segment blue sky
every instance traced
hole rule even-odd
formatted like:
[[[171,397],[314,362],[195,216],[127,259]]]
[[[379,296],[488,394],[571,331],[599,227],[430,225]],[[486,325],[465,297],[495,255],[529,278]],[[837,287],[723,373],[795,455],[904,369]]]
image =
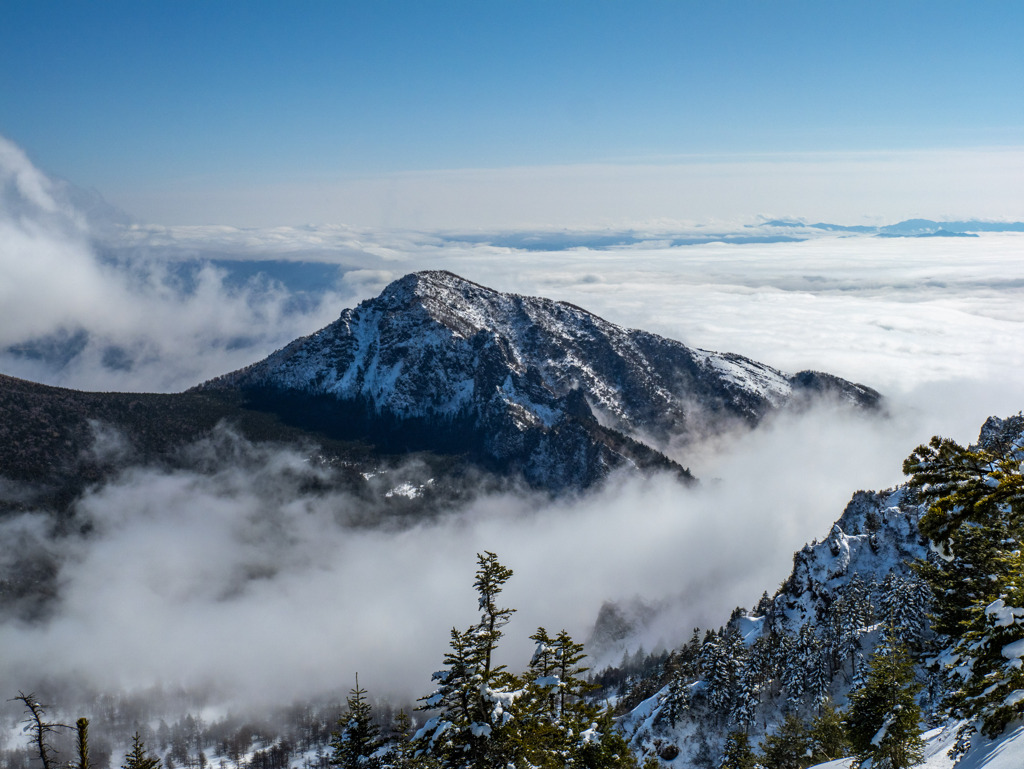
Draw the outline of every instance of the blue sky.
[[[378,195],[381,179],[474,169],[622,166],[746,162],[812,154],[816,162],[856,153],[972,152],[1024,147],[1024,4],[1017,2],[604,2],[600,0],[529,2],[61,2],[5,0],[0,4],[0,134],[20,145],[39,166],[78,184],[97,188],[115,203],[149,219],[183,223],[246,218],[230,201],[246,196],[256,224],[297,218],[304,199],[320,219],[360,210],[351,201]],[[420,178],[417,195],[400,190],[391,208],[422,206],[441,183]],[[571,173],[563,192],[585,194],[590,182]],[[984,215],[986,211],[961,211],[951,199],[948,215]],[[614,203],[605,203],[603,217],[614,216]],[[517,201],[494,199],[494,207]]]

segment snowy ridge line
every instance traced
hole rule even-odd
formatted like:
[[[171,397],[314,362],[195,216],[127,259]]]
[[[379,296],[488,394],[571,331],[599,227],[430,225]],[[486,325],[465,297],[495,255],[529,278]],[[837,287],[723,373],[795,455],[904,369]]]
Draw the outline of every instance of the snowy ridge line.
[[[232,390],[260,394],[264,407],[274,410],[282,399],[317,401],[320,415],[335,402],[344,414],[339,429],[360,429],[373,440],[458,452],[471,451],[540,485],[585,487],[618,467],[674,464],[660,452],[672,440],[695,438],[740,424],[753,428],[771,411],[823,395],[863,408],[877,408],[881,398],[875,390],[818,372],[806,371],[792,376],[741,356],[701,350],[647,332],[622,328],[567,302],[498,292],[444,270],[412,273],[388,285],[379,296],[343,311],[336,322],[275,352],[266,359],[198,386],[197,391]],[[574,465],[552,470],[540,466],[541,459]]]

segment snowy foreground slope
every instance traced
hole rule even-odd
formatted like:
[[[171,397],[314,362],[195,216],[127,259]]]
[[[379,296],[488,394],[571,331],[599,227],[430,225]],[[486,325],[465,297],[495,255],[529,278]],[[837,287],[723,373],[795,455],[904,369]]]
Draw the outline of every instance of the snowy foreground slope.
[[[639,755],[657,756],[666,767],[718,767],[728,733],[745,730],[754,749],[779,730],[785,715],[793,715],[808,724],[820,713],[820,703],[830,699],[841,711],[847,704],[849,694],[864,677],[868,658],[885,631],[914,648],[943,648],[949,641],[931,631],[928,615],[931,599],[930,587],[910,568],[915,561],[937,559],[917,527],[925,508],[908,485],[881,492],[857,491],[827,536],[794,553],[794,570],[772,598],[766,594],[752,612],[737,610],[725,626],[672,652],[659,678],[661,688],[619,720]],[[926,731],[925,768],[949,769],[954,761],[946,754],[953,745],[959,723],[946,721],[941,704],[945,684],[937,669],[917,665],[917,679],[923,686],[917,697]],[[1015,724],[996,741],[977,735],[957,766],[1024,769],[1024,725]],[[988,419],[981,430],[978,446],[1024,437],[1024,416]],[[844,769],[852,763],[846,759],[822,765]]]
[[[621,328],[569,303],[497,292],[446,271],[425,271],[405,276],[386,287],[379,296],[342,312],[338,320],[315,334],[297,340],[258,363],[203,384],[199,391],[240,391],[257,407],[277,411],[294,420],[398,450],[413,448],[473,454],[496,470],[519,472],[531,483],[548,488],[586,487],[621,466],[670,468],[674,465],[661,451],[670,440],[694,438],[739,424],[754,426],[770,411],[824,393],[863,407],[876,407],[880,396],[873,389],[810,370],[792,376],[738,355],[701,350],[646,332]]]
[[[979,736],[969,752],[956,763],[957,769],[1021,769],[1024,765],[1024,724],[1012,726],[999,738],[994,740]],[[954,762],[947,754],[955,740],[956,724],[945,728],[937,728],[925,733],[926,743],[923,762],[918,765],[919,769],[952,769]],[[852,765],[852,759],[846,758],[817,765],[810,769],[849,769]]]

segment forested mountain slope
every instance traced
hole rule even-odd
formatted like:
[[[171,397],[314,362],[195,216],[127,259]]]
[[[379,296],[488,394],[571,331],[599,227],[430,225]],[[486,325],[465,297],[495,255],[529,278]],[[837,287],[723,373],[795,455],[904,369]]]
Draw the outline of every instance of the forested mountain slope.
[[[718,766],[740,739],[763,747],[765,765],[776,766],[782,744],[803,745],[792,759],[797,767],[832,757],[816,748],[814,731],[834,708],[848,708],[852,693],[862,687],[881,649],[903,644],[915,662],[915,701],[926,724],[947,729],[932,734],[932,747],[940,744],[978,765],[980,753],[999,755],[993,745],[1007,725],[1024,718],[1024,595],[1021,583],[1024,510],[1020,465],[1024,457],[1024,416],[988,419],[976,445],[965,448],[938,438],[916,450],[904,466],[911,480],[893,491],[857,492],[827,536],[795,553],[793,571],[773,597],[766,594],[752,611],[737,609],[723,627],[692,638],[631,688],[656,692],[624,715],[622,723],[640,754],[656,755],[669,766]],[[931,756],[929,766],[948,766],[952,758]]]

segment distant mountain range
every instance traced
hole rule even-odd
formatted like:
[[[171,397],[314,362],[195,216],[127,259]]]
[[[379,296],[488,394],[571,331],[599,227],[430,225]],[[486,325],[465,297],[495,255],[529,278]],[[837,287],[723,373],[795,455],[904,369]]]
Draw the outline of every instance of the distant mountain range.
[[[748,224],[737,230],[719,229],[713,227],[692,229],[683,234],[670,232],[622,231],[598,232],[554,231],[490,233],[446,233],[449,240],[466,243],[491,245],[528,251],[561,251],[578,248],[598,250],[636,246],[655,242],[661,247],[675,247],[716,243],[743,244],[797,242],[813,237],[815,232],[831,232],[883,237],[976,237],[978,233],[1007,232],[1024,232],[1024,222],[994,222],[977,220],[943,221],[912,219],[886,225],[847,225],[823,222],[811,223],[794,219],[773,219],[753,224]]]
[[[975,237],[982,232],[1024,232],[1024,222],[991,222],[976,220],[952,221],[936,221],[924,219],[909,219],[894,224],[879,226],[857,225],[844,225],[825,223],[816,223],[810,224],[795,220],[772,220],[764,222],[763,225],[780,228],[801,229],[813,229],[827,231],[874,235],[881,237]]]

